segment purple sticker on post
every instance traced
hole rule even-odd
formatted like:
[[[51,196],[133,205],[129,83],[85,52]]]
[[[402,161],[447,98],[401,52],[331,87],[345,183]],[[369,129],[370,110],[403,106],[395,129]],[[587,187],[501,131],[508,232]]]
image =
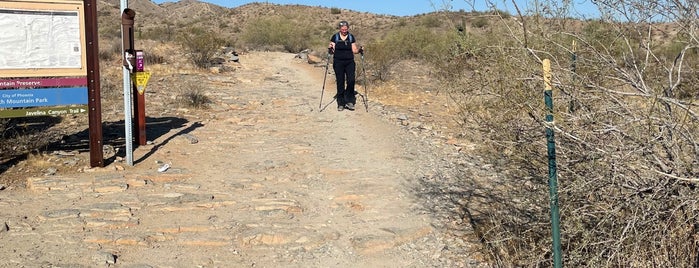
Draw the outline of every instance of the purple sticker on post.
[[[144,70],[144,54],[142,50],[137,50],[136,53],[136,71],[139,72],[143,72]]]

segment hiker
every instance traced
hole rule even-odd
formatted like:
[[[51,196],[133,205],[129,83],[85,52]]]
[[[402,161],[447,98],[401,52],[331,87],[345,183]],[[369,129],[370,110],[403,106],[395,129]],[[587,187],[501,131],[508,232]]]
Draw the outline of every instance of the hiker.
[[[333,59],[333,68],[336,76],[337,90],[336,98],[338,106],[338,112],[346,109],[354,111],[355,107],[356,99],[354,87],[355,87],[355,67],[354,54],[363,53],[363,47],[357,46],[355,38],[349,31],[349,23],[346,21],[340,21],[338,24],[339,31],[331,37],[328,49],[330,54],[334,54]]]

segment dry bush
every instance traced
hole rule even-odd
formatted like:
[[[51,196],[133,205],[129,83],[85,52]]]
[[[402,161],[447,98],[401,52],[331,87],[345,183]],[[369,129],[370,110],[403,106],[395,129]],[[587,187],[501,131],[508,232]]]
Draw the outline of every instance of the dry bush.
[[[102,99],[106,102],[116,102],[123,98],[123,85],[122,81],[118,77],[114,77],[107,75],[101,75],[100,80],[100,92]]]
[[[113,39],[106,40],[100,41],[100,46],[98,54],[99,60],[103,62],[110,61],[116,58],[121,58],[122,52],[122,45],[120,40]]]
[[[316,26],[313,23],[302,17],[298,17],[298,14],[294,15],[283,15],[268,17],[261,17],[250,22],[244,29],[240,38],[243,45],[253,48],[268,47],[273,47],[277,46],[282,47],[286,52],[297,53],[305,49],[319,46],[319,44],[325,43],[331,34],[330,29]]]
[[[179,85],[178,94],[177,99],[179,104],[184,107],[202,109],[207,109],[212,102],[211,98],[206,95],[207,89],[199,82],[192,80],[188,80],[186,81],[182,81]]]
[[[23,155],[38,148],[42,148],[53,142],[60,140],[62,135],[59,130],[51,129],[54,125],[58,124],[62,121],[61,117],[44,116],[40,117],[12,118],[0,120],[0,159],[4,160],[9,158],[18,157]]]
[[[589,21],[582,27],[558,14],[562,10],[548,10],[545,16],[520,16],[515,19],[502,19],[477,38],[479,46],[469,46],[467,38],[461,39],[453,57],[440,65],[438,74],[460,107],[463,126],[477,144],[476,152],[497,174],[491,178],[464,175],[461,180],[464,191],[458,195],[462,219],[470,223],[492,262],[502,267],[536,267],[552,265],[548,189],[548,163],[544,130],[548,126],[555,130],[564,264],[572,267],[697,267],[699,207],[696,185],[699,181],[699,146],[696,142],[699,131],[699,109],[696,103],[696,87],[691,73],[699,63],[695,50],[699,44],[694,32],[698,20],[687,13],[682,13],[659,2],[655,9],[635,10],[634,2],[607,2],[609,18],[623,18],[623,21],[606,20]],[[551,59],[554,70],[555,124],[546,124],[543,101],[542,62],[544,58]],[[683,44],[680,49],[655,36],[661,23],[649,19],[645,14],[664,16],[682,32],[673,39]],[[573,40],[576,44],[577,61],[572,62]]]
[[[161,64],[165,63],[166,62],[165,57],[157,53],[158,52],[149,51],[148,53],[144,53],[144,62],[146,65]]]

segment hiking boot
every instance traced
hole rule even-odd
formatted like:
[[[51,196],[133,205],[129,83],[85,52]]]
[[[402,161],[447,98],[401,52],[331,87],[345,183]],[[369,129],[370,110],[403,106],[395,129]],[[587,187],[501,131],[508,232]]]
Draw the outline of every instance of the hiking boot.
[[[355,107],[353,103],[347,103],[346,105],[345,103],[345,108],[347,108],[349,110],[354,111],[355,109]]]
[[[343,111],[344,110],[344,106],[340,105],[341,106],[338,106],[337,110],[339,111]]]

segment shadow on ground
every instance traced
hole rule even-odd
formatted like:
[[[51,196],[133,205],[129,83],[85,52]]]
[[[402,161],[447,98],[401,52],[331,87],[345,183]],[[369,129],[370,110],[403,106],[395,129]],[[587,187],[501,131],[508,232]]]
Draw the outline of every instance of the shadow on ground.
[[[62,122],[63,117],[43,116],[37,117],[26,117],[20,118],[0,119],[0,174],[2,174],[10,167],[26,159],[29,153],[39,150],[52,141],[60,138],[60,134],[48,131],[54,126]]]
[[[61,117],[33,117],[10,121],[3,134],[7,135],[8,130],[21,129],[23,132],[16,132],[11,138],[3,137],[3,146],[26,146],[26,148],[15,148],[13,151],[24,152],[16,155],[8,154],[0,164],[0,174],[5,173],[9,168],[26,159],[31,152],[74,151],[81,152],[89,152],[90,148],[89,139],[89,128],[73,133],[61,133],[59,129],[52,132],[51,128],[61,122]],[[198,122],[187,126],[189,121],[183,118],[173,117],[146,117],[146,137],[149,142],[165,137],[172,130],[187,127],[167,137],[151,149],[151,151],[135,162],[140,162],[147,158],[175,137],[188,133],[204,125]],[[103,122],[102,129],[104,161],[105,166],[114,162],[117,157],[125,157],[126,152],[125,131],[125,125],[124,120],[112,122]],[[133,141],[134,148],[138,146],[137,142]],[[4,149],[13,149],[9,147]]]
[[[542,262],[551,259],[550,252],[541,249],[546,247],[549,240],[547,228],[550,221],[547,190],[547,178],[538,174],[536,169],[518,168],[526,175],[512,176],[499,167],[483,169],[480,161],[467,156],[464,160],[471,163],[480,163],[473,166],[460,164],[451,166],[445,166],[432,174],[416,177],[416,184],[412,186],[411,191],[423,212],[433,215],[437,222],[436,224],[454,239],[462,240],[477,247],[456,249],[460,255],[495,263],[497,267],[509,267],[518,262],[516,250],[542,251]]]

